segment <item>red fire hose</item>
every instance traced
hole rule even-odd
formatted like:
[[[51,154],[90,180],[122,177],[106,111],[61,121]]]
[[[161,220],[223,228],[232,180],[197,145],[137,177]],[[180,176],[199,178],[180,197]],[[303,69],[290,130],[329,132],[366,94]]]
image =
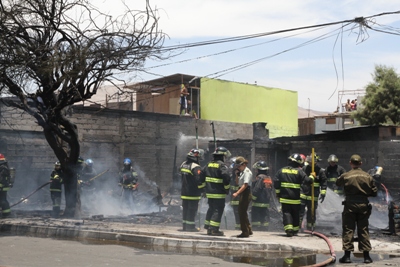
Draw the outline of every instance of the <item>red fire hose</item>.
[[[317,232],[306,230],[304,230],[304,233],[309,233],[309,234],[317,236],[325,240],[328,245],[330,251],[331,257],[322,262],[311,265],[303,266],[300,267],[320,267],[325,266],[329,264],[334,263],[336,260],[336,254],[335,254],[333,246],[328,238],[322,234]]]

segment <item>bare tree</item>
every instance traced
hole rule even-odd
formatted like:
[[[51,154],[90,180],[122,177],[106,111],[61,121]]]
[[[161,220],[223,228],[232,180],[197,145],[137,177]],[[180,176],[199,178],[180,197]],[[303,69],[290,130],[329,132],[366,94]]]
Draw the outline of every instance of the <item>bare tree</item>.
[[[144,61],[149,58],[162,58],[161,48],[165,39],[165,34],[158,29],[157,10],[151,8],[147,0],[145,10],[139,11],[130,10],[126,5],[126,12],[118,17],[109,16],[85,0],[0,0],[0,95],[12,95],[17,97],[18,101],[6,100],[6,104],[22,110],[32,115],[43,130],[45,138],[60,162],[66,174],[65,183],[66,208],[64,214],[68,217],[80,216],[80,202],[77,187],[77,176],[79,169],[77,162],[80,152],[77,128],[65,115],[65,109],[75,103],[90,99],[104,81],[113,81],[120,74],[143,69]]]

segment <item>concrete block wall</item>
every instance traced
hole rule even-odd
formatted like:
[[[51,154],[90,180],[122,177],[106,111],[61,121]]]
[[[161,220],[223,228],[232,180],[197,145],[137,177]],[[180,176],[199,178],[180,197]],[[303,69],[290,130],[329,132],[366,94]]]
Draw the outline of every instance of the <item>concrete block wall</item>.
[[[171,184],[174,162],[175,146],[177,151],[176,162],[178,166],[184,161],[189,150],[196,146],[196,119],[189,117],[182,117],[175,115],[148,113],[133,111],[109,110],[87,107],[73,107],[70,119],[78,126],[78,135],[81,142],[81,155],[84,159],[92,158],[98,172],[109,169],[108,175],[111,179],[115,178],[124,158],[129,157],[134,161],[134,165],[150,184],[154,182],[163,190],[167,190]],[[25,172],[50,174],[56,160],[53,152],[44,138],[41,127],[37,125],[31,116],[21,111],[0,105],[0,153],[4,153],[11,165],[17,169],[17,174]],[[214,121],[216,140],[237,139],[250,139],[253,135],[252,124],[247,124]],[[209,142],[213,142],[213,133],[210,125],[211,121],[197,120],[199,148],[207,150]],[[20,181],[26,179],[21,176]]]

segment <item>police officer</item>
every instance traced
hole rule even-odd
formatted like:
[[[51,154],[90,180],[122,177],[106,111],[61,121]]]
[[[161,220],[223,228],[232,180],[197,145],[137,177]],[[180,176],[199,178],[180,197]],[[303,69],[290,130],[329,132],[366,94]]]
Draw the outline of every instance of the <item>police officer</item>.
[[[301,225],[305,212],[306,207],[307,209],[307,229],[311,230],[314,225],[315,227],[316,217],[316,211],[318,207],[318,198],[322,202],[324,201],[326,194],[327,184],[327,180],[324,169],[323,169],[316,163],[321,161],[319,156],[316,152],[314,155],[314,171],[316,174],[313,185],[314,185],[314,210],[312,210],[312,184],[303,184],[301,187],[301,196],[300,223]],[[303,169],[307,176],[310,176],[312,169],[312,157],[308,155],[307,160],[309,164],[304,166]]]
[[[10,173],[10,169],[9,169],[7,161],[4,155],[0,153],[0,203],[2,210],[2,217],[4,218],[10,216],[11,212],[10,206],[8,201],[7,198],[7,192],[9,191],[10,187],[10,178],[11,180]]]
[[[123,168],[120,170],[119,175],[119,184],[122,188],[122,198],[124,202],[122,202],[126,205],[129,205],[131,200],[133,197],[133,192],[137,189],[138,175],[137,173],[132,166],[132,162],[130,158],[125,158],[123,162]]]
[[[55,164],[54,169],[51,174],[50,177],[50,190],[51,198],[53,206],[52,215],[54,218],[58,218],[60,214],[61,196],[62,192],[63,174],[61,167],[61,165],[59,161],[58,160]]]
[[[270,205],[270,201],[272,194],[272,181],[269,175],[269,168],[265,161],[257,161],[253,166],[254,169],[256,169],[256,179],[253,183],[252,188],[252,207],[251,211],[252,223],[253,230],[268,230],[269,223],[270,219],[269,210]]]
[[[183,162],[180,167],[180,171],[182,179],[181,195],[182,203],[183,231],[198,232],[199,228],[195,228],[195,218],[198,208],[198,204],[201,197],[202,191],[201,174],[202,170],[199,164],[199,161],[203,154],[203,151],[199,149],[191,149],[187,155],[186,161]]]
[[[239,196],[239,205],[238,209],[241,228],[242,233],[236,237],[240,238],[246,238],[253,234],[249,220],[247,211],[252,198],[251,191],[252,172],[250,170],[247,166],[249,162],[243,157],[237,157],[235,163],[239,172],[236,177],[239,186],[239,190],[233,194],[233,198]]]
[[[325,172],[327,178],[328,186],[333,192],[338,194],[339,195],[343,195],[343,188],[336,185],[336,181],[339,176],[346,172],[346,170],[341,166],[337,164],[338,162],[338,158],[335,154],[331,154],[328,158],[327,160],[329,164],[326,169]]]
[[[204,167],[202,175],[202,182],[205,182],[205,188],[206,196],[208,199],[208,203],[209,207],[206,214],[205,224],[204,228],[207,229],[207,234],[214,236],[224,236],[223,232],[219,230],[225,206],[225,196],[229,193],[230,181],[230,175],[228,166],[224,162],[226,158],[231,156],[230,151],[224,147],[220,146],[213,152],[213,159]]]
[[[280,169],[276,174],[274,182],[275,191],[281,205],[283,219],[284,229],[288,238],[298,234],[300,218],[300,206],[301,202],[300,197],[300,187],[302,183],[310,185],[313,181],[314,172],[308,177],[303,170],[299,167],[303,164],[303,160],[297,152],[288,157],[289,162],[287,166]]]
[[[236,157],[230,159],[230,161],[231,165],[229,167],[231,171],[230,192],[230,204],[233,210],[234,215],[235,219],[235,229],[237,230],[241,229],[240,226],[240,221],[238,209],[239,201],[240,196],[234,197],[233,198],[233,194],[237,192],[239,188],[239,186],[237,182],[236,181],[236,176],[239,171],[235,163],[236,159]]]
[[[357,225],[358,237],[358,247],[359,251],[363,251],[364,259],[364,263],[372,263],[369,253],[371,246],[369,238],[368,220],[371,213],[372,206],[369,204],[368,197],[372,196],[373,197],[377,196],[377,188],[372,177],[361,169],[362,161],[361,157],[355,153],[350,159],[350,165],[352,169],[348,172],[341,175],[336,181],[336,185],[344,187],[345,201],[343,201],[344,208],[342,214],[342,243],[345,254],[339,261],[341,263],[351,263],[350,255],[354,248],[353,240],[355,229]]]

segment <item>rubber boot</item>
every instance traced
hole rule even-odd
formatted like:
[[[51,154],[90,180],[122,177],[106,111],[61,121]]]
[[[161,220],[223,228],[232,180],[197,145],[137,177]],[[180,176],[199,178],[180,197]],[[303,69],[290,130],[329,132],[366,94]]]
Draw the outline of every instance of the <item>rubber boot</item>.
[[[363,253],[364,259],[364,263],[368,264],[373,262],[374,261],[370,258],[369,251],[364,251]]]
[[[216,228],[212,229],[209,229],[210,233],[209,235],[209,232],[207,233],[208,235],[217,236],[224,236],[224,232],[220,231],[219,232],[219,228],[214,229]]]
[[[351,251],[345,251],[345,253],[343,257],[339,259],[339,262],[342,263],[351,263],[351,261],[350,257]]]
[[[288,237],[292,237],[293,235],[293,230],[287,230],[285,231],[286,233],[287,238]]]

